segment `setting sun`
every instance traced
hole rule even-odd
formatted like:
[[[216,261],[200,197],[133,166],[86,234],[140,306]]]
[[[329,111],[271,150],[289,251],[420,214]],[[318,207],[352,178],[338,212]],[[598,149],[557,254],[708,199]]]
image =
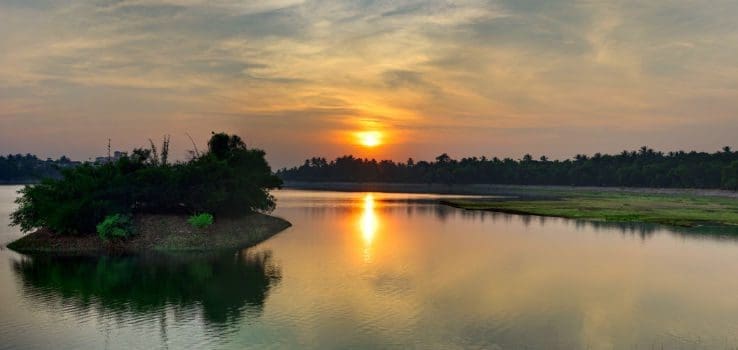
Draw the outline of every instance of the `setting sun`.
[[[374,147],[380,145],[382,142],[382,134],[377,131],[367,131],[365,132],[361,132],[357,133],[357,137],[360,144],[366,147]]]

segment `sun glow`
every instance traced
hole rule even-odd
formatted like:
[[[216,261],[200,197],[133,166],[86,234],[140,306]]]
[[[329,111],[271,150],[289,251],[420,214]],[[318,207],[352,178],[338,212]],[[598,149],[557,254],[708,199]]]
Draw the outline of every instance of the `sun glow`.
[[[360,144],[366,147],[375,147],[382,144],[382,133],[375,131],[366,131],[362,132],[358,132],[356,135],[358,140]]]

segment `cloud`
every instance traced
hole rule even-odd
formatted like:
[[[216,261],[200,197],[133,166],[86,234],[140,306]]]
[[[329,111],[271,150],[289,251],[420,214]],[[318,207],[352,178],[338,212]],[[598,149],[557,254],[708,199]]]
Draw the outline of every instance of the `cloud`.
[[[217,116],[238,115],[245,127],[256,116],[294,120],[322,132],[305,135],[306,146],[294,150],[310,156],[312,143],[335,141],[336,154],[344,153],[334,135],[369,127],[396,130],[398,143],[432,142],[450,128],[477,130],[482,149],[524,153],[525,141],[514,147],[483,135],[524,129],[567,128],[585,133],[602,128],[652,130],[684,127],[702,119],[706,125],[737,126],[738,73],[733,60],[738,51],[738,36],[733,19],[738,12],[735,2],[720,0],[706,7],[687,0],[607,3],[566,0],[545,1],[479,0],[457,1],[366,1],[288,0],[266,1],[137,0],[127,1],[0,1],[0,84],[15,93],[0,95],[3,116],[12,116],[13,124],[0,121],[0,137],[8,138],[7,147],[13,147],[14,129],[44,127],[38,120],[87,118],[101,124],[117,125],[122,115],[148,119],[150,129],[166,134],[178,117],[192,129],[204,124],[186,115],[222,121],[212,127],[232,130],[238,124]],[[103,104],[84,95],[96,89],[110,93],[109,100],[137,101],[131,104],[115,104],[116,110],[106,114]],[[279,143],[288,133],[279,122],[255,126]],[[420,144],[408,154],[388,154],[399,159],[425,157],[428,148]],[[303,111],[340,110],[340,116],[330,120]],[[605,147],[616,147],[627,134],[604,135]],[[559,140],[551,139],[550,150],[569,149]],[[463,138],[446,140],[447,147],[465,144]],[[667,147],[692,147],[675,141],[662,143]],[[42,142],[37,149],[17,151],[49,152]],[[45,133],[51,134],[61,126],[51,123]],[[720,139],[713,142],[729,144],[732,140]]]

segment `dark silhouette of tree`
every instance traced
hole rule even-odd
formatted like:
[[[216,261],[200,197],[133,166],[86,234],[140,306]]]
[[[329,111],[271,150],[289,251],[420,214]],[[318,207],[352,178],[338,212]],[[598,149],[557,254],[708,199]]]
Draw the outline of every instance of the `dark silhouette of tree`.
[[[56,160],[49,158],[42,160],[33,155],[29,154],[24,155],[18,154],[14,155],[10,154],[6,156],[0,156],[0,183],[28,183],[35,182],[43,178],[59,178],[61,174],[60,170],[63,169],[73,167],[80,164],[80,162],[74,162],[65,156],[63,156]]]
[[[237,135],[230,135],[223,133],[213,133],[211,138],[208,143],[209,152],[218,159],[222,160],[226,158],[235,151],[246,150],[246,146],[242,139]]]
[[[572,159],[552,160],[544,155],[536,159],[530,154],[524,155],[520,160],[481,157],[470,157],[457,160],[445,153],[440,155],[433,161],[417,161],[411,158],[405,163],[386,160],[380,161],[358,158],[348,155],[329,162],[322,158],[312,158],[299,167],[285,168],[278,171],[276,175],[288,181],[432,183],[461,184],[481,183],[486,184],[593,186],[661,187],[684,188],[721,188],[738,190],[738,153],[726,146],[716,153],[675,151],[666,153],[644,146],[635,151],[624,151],[614,155],[597,153],[593,155],[577,154]]]

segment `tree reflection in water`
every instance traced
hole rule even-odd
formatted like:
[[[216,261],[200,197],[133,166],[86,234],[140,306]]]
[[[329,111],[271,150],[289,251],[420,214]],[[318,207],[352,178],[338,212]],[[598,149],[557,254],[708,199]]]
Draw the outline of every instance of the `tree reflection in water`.
[[[164,315],[168,309],[176,313],[201,308],[202,318],[207,326],[223,327],[236,323],[247,313],[251,315],[260,315],[269,291],[281,278],[280,269],[272,263],[271,251],[254,252],[244,250],[233,254],[203,254],[88,257],[40,256],[25,257],[13,263],[13,268],[19,279],[24,296],[30,304],[54,308],[60,305],[67,310],[93,311],[99,314],[113,313],[120,319],[130,319],[129,315]]]

